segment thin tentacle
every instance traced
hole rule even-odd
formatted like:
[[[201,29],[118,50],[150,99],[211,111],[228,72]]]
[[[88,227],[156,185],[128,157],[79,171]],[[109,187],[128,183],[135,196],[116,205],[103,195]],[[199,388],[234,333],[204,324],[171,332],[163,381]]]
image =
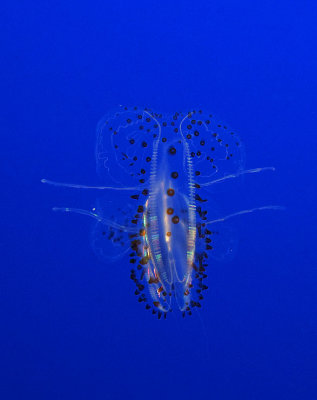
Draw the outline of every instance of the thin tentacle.
[[[251,213],[255,211],[266,210],[285,210],[285,208],[281,206],[269,205],[271,206],[266,206],[258,207],[250,209],[242,210],[217,219],[206,222],[206,226],[207,225],[213,224],[219,222],[223,222],[233,217],[240,215]]]
[[[203,187],[210,186],[216,183],[218,183],[224,181],[228,179],[232,179],[238,177],[242,175],[248,174],[261,172],[266,171],[275,171],[275,168],[273,167],[262,167],[251,169],[239,171],[237,172],[209,182],[204,183],[200,183],[200,186]]]
[[[107,190],[126,191],[133,190],[137,190],[142,191],[144,187],[145,186],[126,187],[122,187],[102,186],[92,186],[77,184],[67,183],[63,183],[49,180],[45,179],[42,179],[41,182],[47,184],[55,186],[66,187],[74,188],[79,189],[86,189]]]
[[[126,232],[136,233],[137,229],[126,227],[108,219],[106,219],[95,213],[87,210],[75,208],[63,207],[53,207],[52,211],[59,212],[70,212],[85,215],[97,220],[99,222],[110,227]]]

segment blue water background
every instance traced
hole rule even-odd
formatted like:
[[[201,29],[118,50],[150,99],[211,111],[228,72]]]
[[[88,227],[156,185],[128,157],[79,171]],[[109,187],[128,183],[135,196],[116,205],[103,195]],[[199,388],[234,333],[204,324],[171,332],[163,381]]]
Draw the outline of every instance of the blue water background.
[[[0,398],[4,400],[19,399],[45,400],[158,399],[272,400],[279,399],[317,400],[317,359],[316,164],[316,88],[316,8],[315,1],[150,1],[2,1],[1,10],[1,127],[0,350]],[[285,212],[268,211],[242,217],[239,226],[239,248],[234,259],[226,263],[212,263],[209,268],[209,290],[201,312],[183,320],[176,315],[160,322],[136,302],[127,260],[105,265],[96,258],[89,245],[91,221],[79,216],[52,213],[51,206],[93,207],[95,194],[40,185],[41,177],[75,183],[100,184],[95,171],[94,153],[96,124],[109,108],[118,104],[143,105],[162,111],[188,110],[199,107],[214,113],[237,131],[246,145],[246,167],[276,166],[276,172],[246,178],[240,191],[227,198],[228,209],[236,211],[245,207],[278,204],[287,207]]]

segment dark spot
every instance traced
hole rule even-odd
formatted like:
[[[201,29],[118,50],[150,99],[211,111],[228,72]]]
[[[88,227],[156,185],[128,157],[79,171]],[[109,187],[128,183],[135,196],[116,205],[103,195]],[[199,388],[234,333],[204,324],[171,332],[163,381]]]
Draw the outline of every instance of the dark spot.
[[[192,136],[189,134],[188,133],[186,137],[188,138],[186,139],[191,139]]]
[[[166,235],[166,236],[170,237],[171,236],[171,232],[167,232]]]
[[[152,161],[151,160],[151,157],[147,157],[146,160],[148,162]]]
[[[191,157],[195,157],[195,152],[191,152]]]
[[[200,171],[195,171],[195,175],[198,176],[200,175]]]
[[[137,160],[137,156],[134,156],[133,159],[135,162]]]
[[[173,208],[168,208],[167,210],[167,214],[170,215],[172,215],[174,212]]]
[[[177,216],[175,216],[172,218],[172,222],[175,224],[177,224],[179,221],[179,217]]]
[[[167,126],[167,123],[165,122],[164,121],[162,125],[165,127]]]
[[[144,256],[140,261],[141,266],[142,265],[146,265],[148,263],[149,259],[149,257],[148,256]]]
[[[169,154],[173,155],[176,154],[176,150],[174,146],[169,147],[169,151],[168,149]]]
[[[146,119],[146,122],[150,122],[151,120],[148,116]]]
[[[205,141],[203,140],[201,140],[200,143],[201,146],[204,146],[205,145]]]
[[[187,125],[187,129],[189,130],[193,127],[191,125]]]
[[[130,144],[134,144],[135,142],[135,140],[134,139],[130,139],[129,143],[130,141]]]
[[[178,128],[175,128],[174,131],[176,134],[178,132]]]
[[[178,176],[178,172],[175,171],[171,173],[172,178],[176,179]]]
[[[196,155],[199,156],[201,156],[201,152],[199,151],[197,151]]]
[[[174,189],[170,188],[167,190],[168,197],[169,196],[174,196],[175,192]]]
[[[144,189],[142,192],[143,195],[148,195],[149,192],[148,189]]]
[[[201,202],[206,202],[207,200],[206,199],[202,199],[197,193],[195,196],[195,200]]]
[[[132,122],[131,119],[127,119],[127,123],[131,123]]]
[[[144,207],[141,205],[140,205],[137,210],[140,214],[141,213],[144,211]]]
[[[142,143],[142,147],[145,147],[143,148],[147,147],[147,144],[144,140]]]
[[[162,142],[164,142],[165,143],[167,139],[164,137],[163,139],[162,137]]]
[[[198,130],[194,131],[194,134],[196,137],[199,136],[199,132],[197,131]]]
[[[142,119],[142,115],[138,115],[138,119]]]

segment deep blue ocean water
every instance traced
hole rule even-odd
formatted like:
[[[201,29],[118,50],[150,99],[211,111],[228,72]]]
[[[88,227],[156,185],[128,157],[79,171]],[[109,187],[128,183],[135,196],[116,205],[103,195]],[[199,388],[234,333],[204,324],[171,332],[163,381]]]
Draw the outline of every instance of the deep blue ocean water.
[[[316,5],[315,1],[180,1],[168,2],[90,1],[21,1],[1,2],[1,151],[0,384],[0,399],[64,400],[137,399],[178,399],[253,400],[282,399],[317,400],[317,370],[316,149],[317,102]],[[201,310],[185,320],[173,313],[166,320],[158,321],[137,302],[129,275],[130,267],[126,258],[114,263],[104,263],[95,256],[89,244],[91,220],[82,216],[51,212],[53,206],[93,207],[96,193],[41,185],[41,178],[85,184],[102,184],[96,173],[94,154],[97,122],[111,108],[119,104],[147,106],[161,112],[188,111],[197,107],[217,115],[236,130],[246,147],[246,168],[274,166],[276,171],[245,178],[242,187],[224,198],[225,208],[232,211],[272,204],[284,206],[286,211],[265,211],[239,217],[239,246],[233,259],[225,263],[213,261],[209,267],[208,290]]]

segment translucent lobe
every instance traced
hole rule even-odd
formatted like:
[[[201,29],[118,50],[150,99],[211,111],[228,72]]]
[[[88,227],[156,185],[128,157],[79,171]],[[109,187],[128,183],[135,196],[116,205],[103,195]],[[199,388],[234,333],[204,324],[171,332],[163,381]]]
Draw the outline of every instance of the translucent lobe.
[[[124,256],[128,251],[130,242],[129,234],[136,231],[136,227],[131,216],[135,216],[135,210],[133,206],[126,202],[124,195],[116,194],[115,199],[111,200],[107,196],[101,197],[97,200],[93,211],[97,217],[91,233],[91,245],[97,257],[104,261],[110,262],[118,260]]]
[[[244,148],[237,134],[231,129],[227,125],[219,123],[212,114],[206,113],[200,110],[194,110],[186,114],[180,124],[180,130],[183,136],[186,140],[188,144],[195,169],[195,175],[200,177],[200,181],[211,179],[225,175],[229,172],[236,171],[243,168],[244,160]]]
[[[98,124],[95,154],[96,158],[97,170],[102,179],[105,184],[114,183],[125,186],[131,186],[131,183],[135,184],[142,183],[147,183],[150,171],[150,166],[155,143],[159,138],[159,126],[155,121],[147,109],[129,108],[121,106],[106,115]]]

